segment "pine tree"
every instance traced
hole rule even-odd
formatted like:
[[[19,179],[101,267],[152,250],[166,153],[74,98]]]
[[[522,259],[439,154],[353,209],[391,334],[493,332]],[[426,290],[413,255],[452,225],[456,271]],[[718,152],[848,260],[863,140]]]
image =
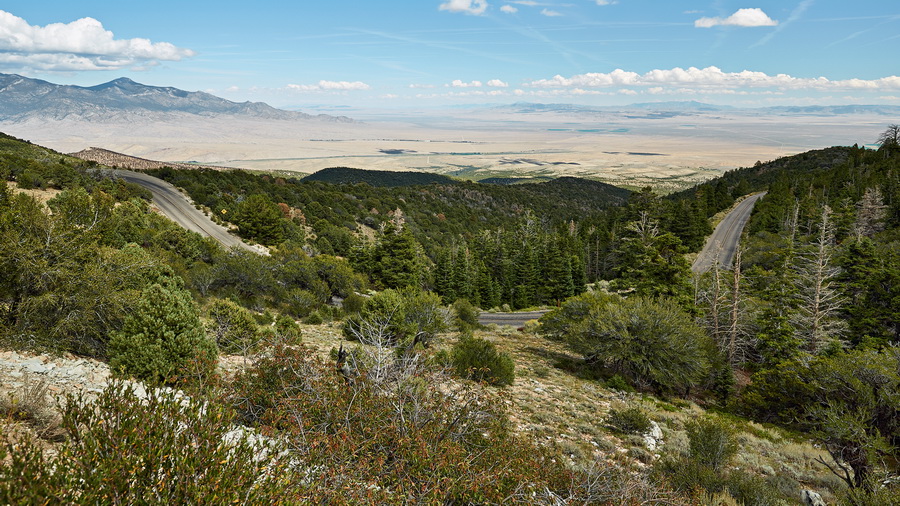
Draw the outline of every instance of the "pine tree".
[[[278,205],[274,203],[265,195],[258,194],[249,196],[240,203],[233,222],[238,226],[241,235],[258,241],[263,244],[270,245],[276,245],[283,241],[284,235],[282,223],[283,215]]]
[[[406,228],[399,230],[392,225],[388,225],[384,230],[379,241],[375,246],[372,252],[370,277],[375,284],[382,288],[422,287],[426,279],[427,273],[424,253],[421,246]]]
[[[207,337],[190,293],[182,288],[174,277],[146,287],[135,310],[125,320],[122,330],[113,334],[109,344],[110,366],[113,370],[156,383],[170,381],[186,367],[196,360],[197,366],[209,373],[214,367],[217,350],[215,342]]]
[[[616,250],[616,268],[617,278],[610,284],[615,290],[624,291],[633,290],[636,294],[650,297],[665,296],[675,297],[685,302],[689,301],[690,287],[689,265],[684,257],[684,250],[679,240],[672,233],[660,233],[658,222],[650,217],[647,213],[642,213],[637,221],[629,222]]]

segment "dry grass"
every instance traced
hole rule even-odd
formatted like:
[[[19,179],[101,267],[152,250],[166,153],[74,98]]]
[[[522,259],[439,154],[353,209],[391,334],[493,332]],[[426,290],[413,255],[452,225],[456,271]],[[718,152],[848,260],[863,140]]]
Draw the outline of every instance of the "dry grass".
[[[28,375],[24,379],[23,385],[18,391],[10,392],[0,398],[0,416],[9,423],[20,422],[28,426],[41,439],[56,441],[61,437],[60,418],[58,413],[52,406],[48,391],[49,385],[45,379]]]
[[[23,189],[19,188],[16,182],[7,182],[7,184],[14,193],[23,193],[30,196],[43,204],[61,193],[61,190],[51,189]]]

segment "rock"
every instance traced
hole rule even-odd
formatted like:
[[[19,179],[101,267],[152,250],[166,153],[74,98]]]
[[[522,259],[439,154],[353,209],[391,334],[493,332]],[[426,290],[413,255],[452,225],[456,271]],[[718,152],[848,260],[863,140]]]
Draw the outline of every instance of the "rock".
[[[804,505],[809,506],[827,506],[819,493],[809,490],[801,490],[801,498]]]
[[[648,450],[654,451],[663,443],[663,433],[657,422],[651,420],[651,429],[643,435],[645,444]]]
[[[34,358],[26,361],[22,363],[22,368],[26,371],[33,374],[46,374],[49,370],[43,363],[40,359]]]

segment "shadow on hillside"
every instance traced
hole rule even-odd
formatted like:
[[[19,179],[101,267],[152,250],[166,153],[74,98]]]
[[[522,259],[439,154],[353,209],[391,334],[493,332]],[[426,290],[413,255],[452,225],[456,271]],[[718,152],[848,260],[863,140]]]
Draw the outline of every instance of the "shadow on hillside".
[[[523,349],[527,352],[550,361],[553,367],[566,372],[582,380],[595,381],[603,381],[606,377],[596,368],[591,366],[582,358],[570,354],[533,346],[530,346]]]

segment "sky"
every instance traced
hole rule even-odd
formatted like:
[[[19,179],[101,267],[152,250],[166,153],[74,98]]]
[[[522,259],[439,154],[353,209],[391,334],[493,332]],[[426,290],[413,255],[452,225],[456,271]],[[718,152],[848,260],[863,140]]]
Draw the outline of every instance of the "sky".
[[[690,100],[733,106],[868,104],[900,105],[900,3],[896,0],[713,0],[516,0],[249,1],[7,0],[0,4],[0,72],[89,87],[123,76],[145,84],[209,92],[235,101],[263,101],[278,107],[340,107],[408,108],[525,102],[601,105]]]

